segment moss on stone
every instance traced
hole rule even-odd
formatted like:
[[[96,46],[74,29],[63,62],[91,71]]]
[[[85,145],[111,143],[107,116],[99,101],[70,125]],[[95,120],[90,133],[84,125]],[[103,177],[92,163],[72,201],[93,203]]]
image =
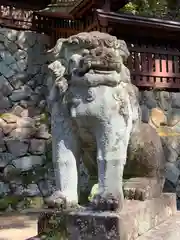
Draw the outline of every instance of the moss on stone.
[[[9,203],[5,200],[7,199],[2,198],[1,200],[0,198],[0,211],[4,211],[9,207]]]
[[[41,114],[40,117],[40,121],[38,121],[42,124],[49,124],[49,114],[46,112],[45,112]]]
[[[44,202],[43,197],[40,197],[36,196],[34,197],[24,197],[22,201],[22,206],[24,209],[27,208],[40,209],[44,206]]]
[[[44,206],[44,202],[43,197],[35,197],[17,196],[4,196],[4,197],[0,199],[0,211],[4,211],[9,207],[10,207],[14,210],[22,210],[27,208],[40,209]]]
[[[0,118],[8,122],[10,121],[11,122],[13,118],[14,121],[12,122],[16,122],[17,116],[11,113],[2,113],[4,114],[0,114]]]
[[[13,209],[15,209],[17,206],[19,202],[20,201],[22,200],[22,196],[4,196],[4,197],[0,199],[0,211],[5,211],[9,206]]]

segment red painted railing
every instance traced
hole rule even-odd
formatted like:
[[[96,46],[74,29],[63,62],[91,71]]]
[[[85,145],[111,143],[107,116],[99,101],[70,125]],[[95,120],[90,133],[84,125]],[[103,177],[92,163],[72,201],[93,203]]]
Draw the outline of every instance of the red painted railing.
[[[180,49],[173,48],[170,46],[166,46],[138,45],[134,45],[132,44],[128,46],[131,54],[128,60],[128,66],[131,72],[132,80],[135,85],[139,87],[161,88],[170,88],[174,89],[180,88]]]

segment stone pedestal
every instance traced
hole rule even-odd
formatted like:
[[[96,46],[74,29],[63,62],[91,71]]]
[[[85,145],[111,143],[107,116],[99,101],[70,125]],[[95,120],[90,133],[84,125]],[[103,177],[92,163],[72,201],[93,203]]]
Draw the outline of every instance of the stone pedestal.
[[[103,212],[93,211],[87,208],[82,210],[67,211],[59,212],[61,211],[44,210],[44,211],[39,218],[38,226],[38,230],[39,234],[49,231],[51,235],[54,234],[58,236],[58,239],[69,240],[132,240],[136,239],[151,229],[159,225],[165,221],[176,213],[176,198],[175,194],[169,193],[165,193],[158,198],[141,202],[142,201],[129,200],[125,201],[124,209],[120,212]]]

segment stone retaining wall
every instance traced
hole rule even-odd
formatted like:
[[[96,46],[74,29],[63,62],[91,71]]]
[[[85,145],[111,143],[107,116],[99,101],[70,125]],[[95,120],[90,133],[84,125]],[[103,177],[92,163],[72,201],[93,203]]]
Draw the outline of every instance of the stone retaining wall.
[[[49,118],[46,105],[46,97],[48,93],[45,82],[47,71],[46,56],[49,40],[47,36],[29,31],[18,31],[2,28],[0,30],[0,197],[0,209],[11,208],[14,203],[19,201],[19,196],[31,196],[46,195],[48,189],[52,189],[51,177],[47,175],[52,173],[48,173],[50,167],[46,165],[52,163],[48,160],[47,151],[49,147],[50,136],[49,131]]]
[[[167,163],[166,166],[166,175],[167,183],[166,187],[167,187],[169,191],[173,191],[177,193],[177,197],[178,197],[180,201],[180,92],[155,91],[141,91],[140,94],[140,101],[142,112],[142,121],[151,124],[157,131],[161,137],[165,153]]]

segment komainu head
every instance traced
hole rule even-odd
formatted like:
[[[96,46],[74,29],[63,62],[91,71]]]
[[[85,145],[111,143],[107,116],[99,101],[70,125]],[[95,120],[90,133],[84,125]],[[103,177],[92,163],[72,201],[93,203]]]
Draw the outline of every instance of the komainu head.
[[[82,71],[87,71],[91,69],[100,70],[115,71],[120,72],[122,67],[123,62],[128,59],[129,53],[126,44],[123,40],[119,40],[114,36],[112,36],[106,33],[102,33],[97,31],[91,32],[83,32],[76,35],[71,36],[66,39],[59,39],[55,47],[50,51],[53,56],[54,54],[54,60],[59,60],[63,66],[64,65],[66,69],[66,74],[69,70],[69,64],[73,61],[77,67],[81,68]]]

